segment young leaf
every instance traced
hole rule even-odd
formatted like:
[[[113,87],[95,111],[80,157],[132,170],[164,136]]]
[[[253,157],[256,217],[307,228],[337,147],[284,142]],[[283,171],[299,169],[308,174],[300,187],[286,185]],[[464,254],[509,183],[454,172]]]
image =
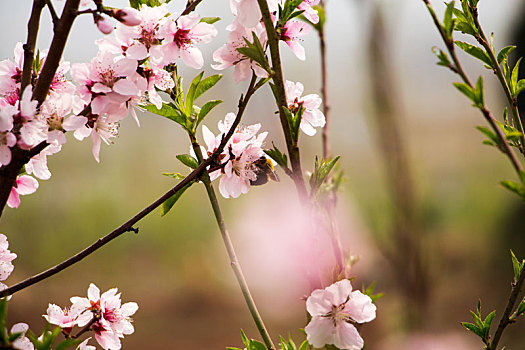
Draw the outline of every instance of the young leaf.
[[[520,196],[524,201],[525,199],[525,190],[524,186],[515,182],[508,180],[501,182],[501,185]]]
[[[163,103],[162,108],[159,110],[155,105],[151,104],[139,107],[153,113],[159,115],[176,122],[185,128],[186,128],[186,118],[176,109],[174,105],[170,104]]]
[[[518,260],[512,250],[511,251],[511,255],[514,273],[514,277],[516,282],[519,278],[519,274],[520,275],[523,268],[523,266],[525,262],[525,259],[521,264]]]
[[[522,58],[520,58],[517,62],[512,71],[510,84],[510,88],[513,95],[515,98],[517,95],[517,87],[519,72],[519,68]]]
[[[476,95],[475,93],[470,86],[464,83],[460,83],[456,82],[452,84],[461,92],[466,96],[475,104],[476,104]]]
[[[477,58],[482,61],[489,66],[492,66],[491,60],[486,52],[480,48],[476,46],[474,46],[468,43],[459,41],[455,41],[454,43],[461,49],[467,53]]]
[[[447,4],[447,6],[444,17],[444,23],[443,28],[449,39],[452,37],[452,33],[454,28],[453,13],[453,12],[455,5],[455,1],[452,1]]]
[[[7,321],[6,323],[7,311],[7,297],[5,297],[0,299],[0,344],[3,345],[7,345],[9,344],[8,340]]]
[[[487,127],[481,126],[477,126],[476,129],[477,129],[481,132],[497,145],[498,144],[502,143],[501,142],[497,134]]]
[[[480,76],[477,81],[475,88],[476,103],[479,108],[484,108],[484,104],[483,87],[483,78],[484,77]]]
[[[54,350],[66,350],[71,348],[75,348],[84,340],[80,339],[65,339],[56,346]]]
[[[202,18],[201,18],[200,22],[202,22],[210,24],[216,23],[218,21],[222,19],[219,17],[204,17]]]
[[[222,100],[212,100],[203,105],[203,107],[201,108],[199,113],[195,124],[195,128],[198,126],[210,111],[219,104],[222,103]]]
[[[461,322],[461,325],[467,329],[468,330],[479,336],[481,339],[483,335],[483,331],[473,324],[468,322]]]
[[[204,71],[201,72],[201,73],[194,78],[190,84],[190,86],[186,94],[185,100],[185,104],[184,109],[187,116],[191,115],[193,111],[193,104],[196,97],[195,97],[197,89],[198,86],[201,81]]]
[[[185,165],[189,167],[194,169],[198,167],[199,163],[198,162],[195,158],[188,154],[180,154],[175,157]]]
[[[162,175],[166,176],[179,180],[181,180],[185,178],[185,176],[179,173],[163,173]]]
[[[183,187],[173,195],[165,201],[162,203],[161,210],[161,216],[163,216],[167,214],[182,195],[193,183],[194,182],[190,182],[190,183]]]
[[[271,158],[275,161],[276,161],[279,166],[286,169],[288,166],[287,160],[287,156],[284,154],[272,143],[273,147],[273,149],[264,150],[265,153]]]
[[[516,311],[516,317],[518,317],[525,313],[525,296],[524,298],[520,303]]]
[[[502,64],[500,63],[504,60],[503,59],[507,58],[510,53],[517,47],[512,45],[511,46],[507,46],[501,49],[497,55],[497,60],[498,64]]]
[[[222,77],[222,74],[216,74],[210,76],[203,79],[199,82],[195,92],[194,99],[195,100],[204,93],[208,90],[212,88]]]
[[[522,79],[518,81],[516,86],[515,93],[514,92],[515,97],[519,97],[518,96],[525,88],[525,79]]]
[[[304,342],[300,345],[299,350],[308,350],[309,348],[309,344],[307,340],[304,340],[306,341],[302,341]]]
[[[451,63],[447,54],[442,50],[437,48],[438,47],[433,47],[432,50],[433,52],[437,57],[439,61],[438,61],[437,65],[445,66],[446,67],[450,67],[451,65]]]

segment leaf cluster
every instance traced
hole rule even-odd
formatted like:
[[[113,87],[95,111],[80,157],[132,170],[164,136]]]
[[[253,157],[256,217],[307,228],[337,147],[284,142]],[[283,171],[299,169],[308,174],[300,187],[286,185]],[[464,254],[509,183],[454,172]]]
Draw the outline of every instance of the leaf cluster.
[[[281,336],[280,337],[280,342],[281,350],[310,350],[312,349],[306,340],[302,342],[300,346],[298,347],[289,336],[288,341]],[[246,335],[242,329],[241,334],[243,342],[246,345],[245,350],[266,350],[267,348],[263,343],[253,339],[249,339]],[[227,347],[228,350],[244,350],[239,348],[235,347]]]
[[[154,7],[162,5],[164,3],[168,3],[171,1],[169,0],[129,0],[130,5],[131,7],[136,9],[140,9],[141,5],[145,5],[150,7]]]
[[[334,158],[322,159],[320,161],[317,155],[315,159],[314,170],[310,177],[309,181],[311,192],[310,191],[312,198],[318,194],[319,190],[323,184],[327,179],[332,170],[340,158],[340,155]],[[339,180],[338,182],[342,181],[342,175]]]
[[[304,0],[286,0],[284,4],[279,6],[279,22],[277,27],[280,28],[286,24],[290,20],[301,15],[305,10],[297,10],[297,8]]]
[[[244,47],[237,48],[237,51],[251,60],[255,61],[258,65],[268,72],[269,75],[272,75],[272,71],[265,53],[265,50],[259,40],[255,32],[252,32],[252,43],[246,37],[244,39],[246,46]]]
[[[471,314],[474,320],[474,323],[466,322],[461,323],[463,327],[480,337],[484,344],[488,345],[490,341],[490,330],[491,324],[495,316],[495,310],[490,313],[483,319],[481,312],[481,302],[479,299],[477,306],[476,312],[472,311],[471,310]]]
[[[193,79],[185,96],[182,85],[182,78],[178,75],[175,69],[173,73],[176,82],[175,87],[170,93],[173,102],[167,103],[163,103],[162,108],[158,109],[155,105],[149,104],[141,107],[146,110],[155,114],[162,116],[175,122],[182,126],[186,131],[193,135],[198,126],[211,111],[215,107],[223,101],[221,100],[212,100],[207,102],[201,107],[194,105],[195,100],[215,85],[222,78],[221,74],[212,75],[203,79],[203,71]]]

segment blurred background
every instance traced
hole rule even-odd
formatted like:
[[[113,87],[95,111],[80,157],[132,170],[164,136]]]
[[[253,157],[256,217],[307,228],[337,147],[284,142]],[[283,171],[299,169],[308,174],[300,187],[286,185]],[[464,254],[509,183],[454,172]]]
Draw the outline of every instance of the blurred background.
[[[337,210],[345,247],[360,259],[352,271],[355,289],[376,281],[376,291],[386,295],[377,301],[377,319],[360,329],[369,349],[481,349],[482,343],[458,324],[470,320],[469,312],[481,298],[484,314],[496,308],[498,321],[510,290],[512,269],[509,251],[512,247],[517,256],[525,257],[525,206],[498,183],[515,177],[505,157],[492,148],[482,145],[483,136],[473,127],[484,124],[483,118],[451,84],[457,77],[438,65],[430,48],[443,46],[422,1],[328,0],[326,12],[329,93],[331,109],[330,133],[332,153],[340,156],[346,179]],[[204,188],[195,184],[165,218],[157,210],[138,224],[139,234],[127,233],[76,265],[47,280],[16,294],[9,304],[9,323],[27,322],[35,332],[41,331],[48,302],[66,306],[70,296],[84,296],[91,281],[104,290],[118,286],[124,301],[137,301],[140,307],[134,318],[136,331],[122,342],[125,349],[220,349],[241,345],[239,329],[243,328],[250,337],[259,338],[231,270]],[[6,282],[9,286],[63,260],[120,225],[173,186],[175,181],[160,174],[164,172],[188,172],[174,156],[188,152],[189,144],[184,132],[171,121],[143,112],[139,129],[130,117],[121,122],[120,135],[111,146],[102,145],[100,165],[92,157],[90,139],[80,143],[70,135],[62,152],[48,158],[52,179],[41,182],[36,194],[23,197],[19,210],[6,209],[0,227],[8,237],[11,251],[17,253],[14,272]],[[306,325],[304,298],[308,290],[295,255],[304,226],[290,218],[298,200],[291,182],[282,174],[281,181],[256,188],[240,198],[220,201],[255,299],[273,337],[291,335],[298,341],[303,339],[298,329]],[[521,0],[483,1],[478,8],[486,33],[495,32],[495,45],[499,48],[518,41],[525,6]],[[305,83],[305,93],[320,93],[319,39],[313,31],[304,40],[308,60],[301,62],[283,45],[285,78]],[[24,40],[32,1],[0,1],[1,59],[12,59],[15,43]],[[90,16],[82,16],[75,24],[64,57],[72,63],[88,61],[98,52],[94,40],[101,37]],[[262,122],[262,129],[270,132],[266,145],[284,145],[269,88],[264,88],[251,100],[244,123]],[[216,123],[234,110],[246,84],[235,84],[230,69],[218,85],[204,96],[225,100],[206,120],[206,125],[217,134]],[[227,41],[226,26],[232,22],[228,1],[205,1],[197,10],[203,16],[220,16],[218,39],[202,48],[207,76],[216,72],[210,67],[212,52]],[[499,117],[506,101],[491,73],[465,55],[460,56],[472,78],[484,73],[487,105]],[[321,133],[312,138],[301,135],[303,168],[312,169],[314,156],[321,153]],[[523,348],[523,325],[510,326],[502,342],[510,348]],[[38,48],[48,48],[52,32],[49,14],[44,10]],[[187,84],[198,72],[194,69],[182,69]],[[186,1],[171,0],[173,12],[181,11]],[[106,5],[125,6],[125,1],[104,1]],[[443,12],[442,3],[434,2],[440,16]]]

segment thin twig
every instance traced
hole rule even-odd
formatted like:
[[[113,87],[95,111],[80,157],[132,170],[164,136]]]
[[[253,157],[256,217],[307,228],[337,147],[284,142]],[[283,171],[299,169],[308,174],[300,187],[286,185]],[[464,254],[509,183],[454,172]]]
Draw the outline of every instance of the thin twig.
[[[33,100],[37,100],[40,106],[46,98],[58,67],[70,32],[74,21],[76,19],[79,6],[80,0],[67,0],[60,19],[55,29],[54,35],[43,67],[40,73],[38,81],[33,92]]]
[[[185,9],[181,14],[179,17],[182,16],[187,15],[193,11],[194,11],[196,7],[202,0],[195,0],[191,1],[188,1],[188,2]]]
[[[330,106],[328,100],[328,96],[327,65],[327,61],[326,46],[324,24],[322,24],[318,32],[320,44],[321,66],[321,92],[323,103],[323,113],[325,117],[325,124],[322,131],[322,140],[323,158],[327,160],[330,155],[329,129],[330,121],[330,115],[329,117]],[[325,4],[324,0],[320,0],[320,5],[325,10]]]
[[[284,84],[279,48],[279,39],[273,24],[271,15],[266,0],[257,0],[261,11],[267,34],[272,64],[272,80],[275,86],[276,103],[278,108],[281,125],[284,134],[293,174],[293,179],[300,198],[307,199],[307,192],[303,172],[301,166],[300,154],[299,149],[293,140],[291,130],[284,109],[287,104],[286,94]]]
[[[20,95],[29,84],[31,83],[33,71],[33,64],[36,44],[40,21],[41,13],[46,3],[42,0],[34,0],[31,15],[27,27],[28,31],[26,44],[23,46],[24,50],[24,63],[20,91]]]
[[[454,62],[455,66],[453,71],[457,73],[467,85],[473,89],[474,87],[464,70],[455,52],[453,40],[449,40],[443,30],[440,24],[436,14],[433,8],[428,0],[422,0],[426,5],[439,32]],[[507,141],[502,131],[498,126],[495,119],[485,107],[481,108],[478,107],[487,121],[491,126],[493,130],[498,136],[503,146],[503,152],[507,155],[518,175],[521,178],[522,167],[513,151]]]
[[[54,27],[55,28],[56,28],[58,24],[59,18],[55,10],[51,0],[45,0],[45,2],[50,12],[50,13]]]

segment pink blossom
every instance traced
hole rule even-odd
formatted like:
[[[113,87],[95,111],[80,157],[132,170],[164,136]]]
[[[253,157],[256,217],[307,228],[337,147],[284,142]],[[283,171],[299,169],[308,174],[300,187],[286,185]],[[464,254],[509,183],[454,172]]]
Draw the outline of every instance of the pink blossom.
[[[25,90],[19,103],[20,112],[19,116],[23,124],[20,130],[21,139],[19,143],[19,146],[24,149],[28,149],[47,139],[47,135],[48,127],[45,121],[40,118],[37,118],[37,112],[36,107],[38,102],[31,99],[32,97],[32,92],[31,87],[27,87]]]
[[[203,65],[203,57],[201,51],[194,45],[198,43],[208,43],[217,35],[217,31],[213,25],[204,22],[200,22],[200,16],[193,12],[192,14],[179,17],[177,20],[171,19],[159,30],[159,36],[164,40],[162,44],[162,52],[164,56],[160,62],[153,62],[157,64],[166,65],[174,62],[180,57],[186,65],[199,70]]]
[[[61,144],[54,142],[48,146],[38,154],[32,157],[29,161],[25,166],[26,174],[33,175],[42,180],[48,180],[51,176],[50,172],[47,165],[47,156],[57,153],[61,150]]]
[[[252,33],[256,34],[264,47],[266,40],[266,33],[261,23],[252,28],[247,28],[241,25],[238,21],[235,21],[226,28],[230,31],[227,43],[218,49],[213,54],[213,60],[218,63],[211,66],[215,69],[222,70],[234,66],[234,78],[236,82],[249,80],[252,74],[252,70],[258,77],[267,77],[268,74],[259,64],[238,52],[237,49],[246,46],[245,38],[251,42],[252,40]]]
[[[173,88],[175,85],[170,73],[163,69],[153,67],[155,68],[144,68],[144,74],[146,78],[147,82],[147,88],[148,100],[153,104],[159,109],[161,109],[163,101],[160,95],[158,94],[157,89],[164,91]]]
[[[78,350],[96,350],[96,347],[91,345],[86,344],[88,343],[88,341],[92,338],[87,338],[81,343],[77,349]]]
[[[111,33],[114,29],[113,25],[109,19],[103,16],[102,16],[95,14],[94,16],[94,20],[96,25],[100,32],[101,32],[106,35]]]
[[[64,332],[69,334],[74,326],[77,324],[77,319],[79,315],[83,311],[77,307],[68,309],[66,308],[62,309],[57,305],[53,304],[49,304],[48,308],[45,315],[43,315],[47,322],[58,326],[62,328]]]
[[[262,17],[259,6],[257,0],[230,0],[230,8],[232,12],[237,18],[240,24],[246,27],[250,28],[256,26],[260,22]],[[271,13],[277,11],[280,0],[267,0],[268,6]]]
[[[312,6],[318,5],[320,1],[321,0],[304,0],[298,7],[299,10],[304,10],[304,12],[302,13],[304,17],[314,24],[317,24],[319,21],[318,11],[312,8]]]
[[[23,45],[20,41],[15,45],[14,54],[14,63],[9,60],[4,60],[0,62],[0,94],[3,95],[14,93],[19,85],[22,77],[23,65]]]
[[[302,22],[296,21],[289,21],[284,25],[280,40],[284,41],[290,48],[297,58],[304,61],[306,57],[305,56],[305,50],[303,46],[299,44],[300,39],[299,38],[309,33],[312,28],[307,24]]]
[[[33,177],[25,175],[21,175],[15,180],[15,184],[12,188],[7,203],[8,206],[12,208],[17,208],[20,204],[20,195],[26,195],[34,193],[38,187],[38,182]]]
[[[301,106],[305,109],[304,110],[300,125],[301,130],[307,135],[312,136],[316,134],[316,127],[324,127],[325,123],[326,123],[324,114],[320,110],[319,108],[322,103],[322,99],[316,94],[311,94],[301,97],[301,96],[304,91],[304,86],[301,82],[294,83],[290,81],[286,81],[285,85],[288,107],[295,114]]]
[[[34,350],[34,346],[32,342],[25,335],[29,329],[28,325],[24,323],[18,323],[14,325],[13,325],[11,329],[11,334],[18,333],[22,333],[22,335],[12,342],[12,346],[14,349],[21,350]]]
[[[135,9],[127,7],[128,8],[121,9],[117,9],[113,10],[113,17],[119,21],[120,22],[127,26],[136,26],[140,24],[142,20],[142,16],[141,16],[140,12]]]
[[[16,144],[16,137],[13,133],[9,132],[0,132],[0,166],[8,165],[11,161],[11,147],[15,146]]]
[[[335,345],[338,349],[359,350],[364,346],[364,341],[360,336],[356,328],[351,322],[358,323],[371,322],[376,316],[376,308],[369,296],[365,295],[359,291],[352,291],[352,287],[349,280],[341,280],[324,289],[318,289],[313,291],[306,301],[307,310],[312,317],[311,321],[305,328],[308,342],[316,348],[321,348],[328,344]]]
[[[4,234],[0,234],[0,280],[4,281],[7,279],[14,269],[14,264],[13,266],[12,261],[18,256],[14,253],[11,253],[8,248],[9,244],[7,238]]]
[[[255,124],[243,127],[238,127],[226,146],[224,151],[219,157],[222,168],[209,174],[212,180],[217,178],[222,174],[219,184],[219,190],[222,196],[226,198],[232,197],[236,198],[242,194],[247,193],[253,181],[257,180],[257,174],[258,170],[255,164],[260,158],[265,156],[262,146],[263,142],[267,135],[267,131],[256,135],[262,125]],[[221,134],[216,137],[213,134],[206,126],[203,126],[203,132],[204,140],[208,148],[207,153],[208,156],[214,152],[220,143],[223,136],[230,130],[235,119],[234,113],[228,113],[224,121],[220,121],[218,125]]]
[[[91,283],[88,290],[88,298],[74,297],[70,299],[73,304],[72,308],[82,310],[76,322],[81,328],[91,322],[94,314],[98,315],[98,319],[92,324],[91,328],[95,333],[95,338],[100,345],[105,349],[117,350],[121,348],[120,338],[133,333],[134,329],[131,316],[138,310],[138,305],[132,301],[121,305],[120,294],[117,294],[117,289],[115,288],[109,290],[100,295],[100,289]]]

